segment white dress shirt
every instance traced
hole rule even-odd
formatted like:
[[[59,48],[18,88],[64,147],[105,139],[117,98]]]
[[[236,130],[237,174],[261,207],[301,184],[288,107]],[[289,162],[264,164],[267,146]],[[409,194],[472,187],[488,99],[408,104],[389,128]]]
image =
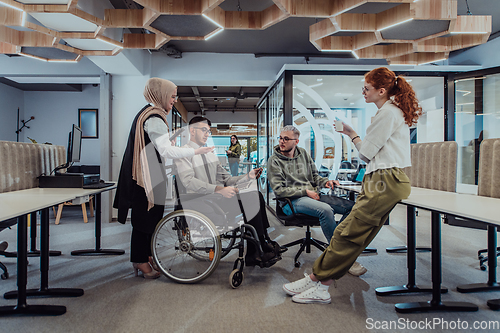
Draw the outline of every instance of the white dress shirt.
[[[394,167],[403,168],[411,166],[410,137],[410,132],[409,127],[406,123],[402,111],[389,99],[376,113],[366,131],[366,135],[362,141],[357,143],[356,147],[362,160],[368,163],[366,170],[367,174],[380,169],[386,169]]]
[[[232,186],[236,184],[241,180],[247,179],[246,175],[232,177],[230,173],[223,168],[218,158],[213,152],[201,155],[195,155],[190,157],[177,159],[174,161],[177,168],[178,178],[186,189],[188,193],[209,194],[214,193],[217,185],[222,186]],[[180,149],[196,149],[200,147],[199,145],[192,141],[188,141],[190,142]],[[207,162],[207,166],[211,182],[209,180],[202,156],[204,156]]]

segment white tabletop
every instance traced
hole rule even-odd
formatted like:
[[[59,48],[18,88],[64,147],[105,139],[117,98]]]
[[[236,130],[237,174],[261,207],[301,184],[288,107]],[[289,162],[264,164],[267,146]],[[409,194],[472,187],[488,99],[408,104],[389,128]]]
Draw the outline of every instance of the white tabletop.
[[[432,211],[456,216],[493,224],[500,225],[500,199],[467,194],[412,187],[410,196],[406,199],[402,200],[401,203]],[[335,187],[356,192],[361,192],[361,186],[357,185],[341,185]]]
[[[72,194],[63,193],[59,194],[53,193],[49,195],[43,195],[24,192],[29,190],[25,190],[21,191],[17,191],[4,193],[0,193],[0,221],[1,221],[27,214],[71,200],[77,198]],[[17,192],[23,192],[22,194]]]
[[[106,191],[111,190],[116,188],[116,185],[104,188],[96,189],[70,188],[35,188],[10,192],[0,193],[0,221],[2,221],[22,215],[27,214],[68,201],[72,200],[79,197],[95,194]]]
[[[402,203],[420,208],[470,219],[500,225],[500,199],[480,196],[469,194],[465,194],[435,190],[413,187],[409,197],[401,202]]]

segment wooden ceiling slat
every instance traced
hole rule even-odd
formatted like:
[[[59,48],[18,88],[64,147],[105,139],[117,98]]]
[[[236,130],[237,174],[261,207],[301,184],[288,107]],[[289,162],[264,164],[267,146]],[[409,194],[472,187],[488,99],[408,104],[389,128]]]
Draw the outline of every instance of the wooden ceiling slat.
[[[250,29],[254,30],[262,28],[261,17],[261,12],[255,12],[233,11],[225,11],[225,29],[240,29],[244,30],[246,29]]]
[[[0,25],[11,26],[21,26],[22,24],[23,17],[23,13],[15,9],[7,7],[0,7]]]
[[[282,11],[277,5],[274,5],[267,8],[263,11],[261,13],[261,29],[265,29],[275,24],[280,22],[290,16],[289,15],[288,13]]]
[[[109,56],[122,52],[120,47],[111,50],[81,50],[59,44],[60,38],[89,39],[101,38],[115,45],[121,44],[102,35],[106,28],[141,28],[149,30],[152,34],[125,34],[123,44],[126,48],[143,49],[158,49],[170,40],[187,40],[202,41],[221,31],[218,27],[205,36],[170,36],[152,27],[151,24],[161,15],[204,15],[225,29],[244,30],[252,30],[265,29],[291,16],[306,18],[324,19],[309,27],[309,40],[319,50],[355,51],[360,58],[370,58],[403,59],[403,61],[421,62],[433,57],[424,54],[437,52],[447,56],[450,50],[455,50],[485,43],[491,32],[491,16],[457,16],[457,0],[380,0],[273,0],[274,4],[261,11],[225,11],[220,6],[225,0],[133,0],[144,9],[105,9],[104,20],[77,8],[78,0],[70,0],[66,5],[54,4],[22,4],[13,0],[2,0],[3,3],[30,13],[67,13],[96,25],[95,31],[88,33],[60,32],[26,21],[23,12],[9,7],[0,7],[0,42],[20,46],[56,47],[80,55],[98,55]],[[380,30],[404,22],[409,19],[420,20],[444,21],[449,22],[449,29],[411,40],[401,39],[384,39]],[[377,13],[349,13],[350,10],[366,5],[367,11],[375,11],[377,4],[396,4],[393,8]],[[18,31],[8,26],[24,26],[32,31]],[[413,57],[400,58],[408,52],[420,52]],[[340,32],[354,32],[352,36],[335,35]],[[447,37],[440,37],[449,33],[460,34]],[[391,43],[391,45],[377,45],[382,43]]]
[[[120,28],[139,28],[143,27],[144,23],[144,10],[138,9],[105,9],[104,21],[105,27]]]
[[[0,54],[15,54],[19,51],[17,46],[9,43],[1,42],[0,43]]]

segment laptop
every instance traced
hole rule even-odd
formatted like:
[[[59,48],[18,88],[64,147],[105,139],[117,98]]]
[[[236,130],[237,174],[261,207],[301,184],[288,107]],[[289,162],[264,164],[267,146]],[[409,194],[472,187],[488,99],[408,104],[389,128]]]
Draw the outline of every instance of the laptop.
[[[360,164],[358,167],[357,171],[350,177],[350,180],[341,180],[338,182],[342,185],[356,185],[361,184],[362,181],[365,173],[366,171],[366,165],[364,164]]]

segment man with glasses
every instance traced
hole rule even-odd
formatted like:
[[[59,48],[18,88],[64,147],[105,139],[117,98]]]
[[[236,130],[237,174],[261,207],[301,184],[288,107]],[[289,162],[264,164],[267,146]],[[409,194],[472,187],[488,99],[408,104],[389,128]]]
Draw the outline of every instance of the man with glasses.
[[[191,157],[174,160],[177,170],[178,178],[185,189],[187,193],[204,195],[201,198],[182,203],[183,208],[192,209],[205,213],[217,226],[221,219],[209,205],[204,203],[208,200],[215,203],[224,210],[234,216],[241,214],[241,210],[236,195],[239,191],[242,203],[248,224],[252,225],[256,230],[264,255],[260,257],[256,248],[251,242],[247,242],[247,250],[244,263],[248,266],[260,265],[268,267],[281,259],[278,252],[279,245],[270,240],[267,230],[269,223],[267,218],[265,202],[261,194],[257,189],[240,191],[238,187],[261,176],[262,168],[253,169],[248,174],[234,177],[226,170],[222,166],[218,158],[213,152],[202,154]],[[211,123],[209,119],[201,116],[196,116],[189,121],[190,142],[183,147],[196,149],[205,146],[211,133],[210,129]]]
[[[275,146],[273,154],[268,161],[268,177],[270,185],[277,198],[289,198],[295,212],[317,217],[319,218],[320,226],[329,244],[337,224],[335,220],[335,213],[343,214],[339,223],[345,219],[350,212],[355,202],[346,199],[334,198],[328,195],[320,195],[319,190],[324,187],[332,189],[335,185],[339,185],[338,181],[319,176],[317,169],[311,157],[305,149],[298,147],[300,132],[297,128],[291,125],[287,125],[281,130],[279,138],[279,145]],[[358,277],[366,272],[366,268],[356,262],[348,272]],[[286,215],[292,215],[292,209],[286,204],[281,208]]]

